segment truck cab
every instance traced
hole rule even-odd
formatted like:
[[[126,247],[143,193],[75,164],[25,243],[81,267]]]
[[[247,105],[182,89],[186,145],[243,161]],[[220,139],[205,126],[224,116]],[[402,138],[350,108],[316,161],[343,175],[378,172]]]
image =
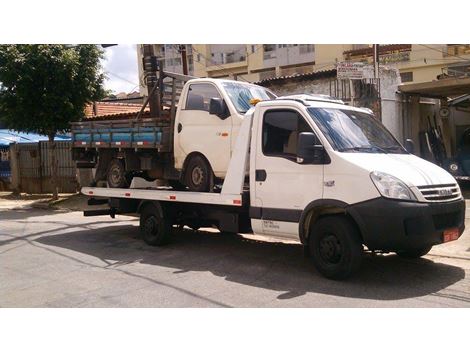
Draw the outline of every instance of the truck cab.
[[[174,125],[174,166],[181,174],[181,181],[193,191],[208,191],[212,189],[215,178],[224,179],[240,127],[247,111],[253,106],[249,103],[254,99],[261,100],[270,100],[277,97],[267,89],[256,85],[238,81],[206,78],[189,80],[184,87],[179,102]]]

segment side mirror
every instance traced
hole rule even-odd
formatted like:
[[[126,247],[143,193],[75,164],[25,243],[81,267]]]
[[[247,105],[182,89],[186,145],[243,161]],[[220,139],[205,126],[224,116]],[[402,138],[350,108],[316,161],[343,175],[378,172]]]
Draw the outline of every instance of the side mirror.
[[[212,98],[210,99],[209,108],[209,114],[212,114],[217,116],[221,119],[223,120],[230,116],[230,114],[227,106],[225,102],[222,98]]]
[[[414,154],[415,146],[413,140],[409,139],[406,139],[404,144],[405,148],[409,153]]]
[[[325,153],[324,148],[322,145],[317,144],[317,138],[313,133],[309,132],[301,132],[298,137],[297,154],[297,162],[301,164],[320,164],[324,162]]]

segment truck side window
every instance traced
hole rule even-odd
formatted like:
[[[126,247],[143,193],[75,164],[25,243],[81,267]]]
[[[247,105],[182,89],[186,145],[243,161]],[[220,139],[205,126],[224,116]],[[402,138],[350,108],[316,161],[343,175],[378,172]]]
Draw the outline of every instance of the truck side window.
[[[287,110],[271,110],[264,114],[262,133],[262,144],[264,156],[274,156],[283,157],[294,160],[296,160],[298,135],[302,132],[313,132],[312,130],[303,117],[295,111]]]
[[[200,83],[202,84],[194,84],[190,85],[185,108],[187,110],[198,110],[209,111],[209,103],[211,98],[221,98],[221,97],[216,87],[211,84]]]

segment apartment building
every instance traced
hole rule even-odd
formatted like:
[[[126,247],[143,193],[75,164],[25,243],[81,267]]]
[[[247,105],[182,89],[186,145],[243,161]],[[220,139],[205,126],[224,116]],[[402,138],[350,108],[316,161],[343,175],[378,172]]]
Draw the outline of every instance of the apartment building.
[[[346,61],[372,63],[373,59],[373,51],[372,44],[191,44],[186,46],[189,74],[201,77],[227,78],[254,82],[276,77],[313,72],[335,68],[336,63]],[[435,80],[439,77],[470,75],[470,44],[388,44],[379,46],[379,61],[381,65],[398,68],[403,81],[417,83]],[[167,71],[182,72],[181,46],[176,44],[157,44],[154,52],[163,59]],[[142,78],[142,47],[138,45],[138,52],[139,72]],[[142,86],[141,91],[145,93]]]

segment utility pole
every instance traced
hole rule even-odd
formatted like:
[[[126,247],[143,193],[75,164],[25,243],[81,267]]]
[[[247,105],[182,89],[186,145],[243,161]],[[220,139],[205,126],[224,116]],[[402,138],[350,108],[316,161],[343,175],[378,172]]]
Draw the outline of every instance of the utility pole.
[[[374,70],[374,77],[375,79],[379,78],[379,44],[373,44],[373,52]]]
[[[157,58],[154,53],[154,46],[151,44],[143,44],[143,57],[142,61],[146,79],[146,83],[148,92],[148,102],[150,110],[150,117],[160,117],[160,109],[161,105],[160,96],[160,92],[156,92],[158,88],[158,79],[157,75],[158,67],[158,62]]]
[[[187,56],[186,45],[182,44],[180,45],[179,46],[179,50],[181,54],[182,63],[183,73],[184,75],[188,75],[188,71]]]

